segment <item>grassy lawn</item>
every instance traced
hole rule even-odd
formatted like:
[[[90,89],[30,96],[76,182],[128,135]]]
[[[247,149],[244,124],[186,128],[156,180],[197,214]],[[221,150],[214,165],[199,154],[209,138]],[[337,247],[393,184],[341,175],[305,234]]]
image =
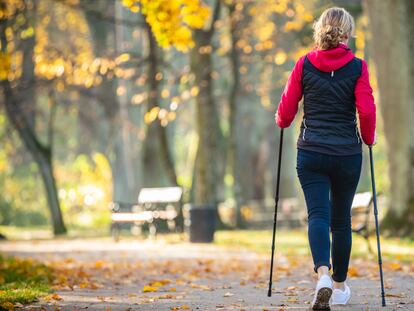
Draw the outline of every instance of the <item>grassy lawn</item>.
[[[264,254],[270,254],[271,250],[272,236],[272,230],[226,230],[224,231],[216,231],[214,244],[235,249],[244,248]],[[311,255],[307,234],[307,228],[290,230],[283,229],[276,231],[276,252],[280,252],[288,256],[305,255]],[[414,262],[414,240],[408,238],[404,239],[392,238],[388,238],[381,236],[381,253],[384,260],[398,260],[404,262],[410,263]],[[376,260],[377,256],[376,238],[375,234],[370,236],[370,244],[374,254],[369,254],[367,244],[364,238],[356,234],[353,234],[352,247],[352,252],[351,256],[354,258],[367,258]],[[172,243],[180,241],[180,236],[173,234],[165,234],[161,237]]]
[[[6,226],[0,226],[0,232],[5,235],[8,239],[13,240],[27,240],[34,239],[38,240],[45,239],[51,239],[57,237],[53,237],[53,232],[51,226],[38,226],[28,227]],[[58,238],[66,239],[69,238],[92,238],[105,236],[109,236],[109,226],[104,226],[100,227],[93,228],[87,227],[70,227],[67,235]]]
[[[50,286],[52,279],[52,271],[46,266],[29,259],[21,259],[11,257],[7,258],[0,255],[0,309],[13,309],[13,304],[18,303],[22,304],[34,301],[40,296],[48,294],[51,290]]]

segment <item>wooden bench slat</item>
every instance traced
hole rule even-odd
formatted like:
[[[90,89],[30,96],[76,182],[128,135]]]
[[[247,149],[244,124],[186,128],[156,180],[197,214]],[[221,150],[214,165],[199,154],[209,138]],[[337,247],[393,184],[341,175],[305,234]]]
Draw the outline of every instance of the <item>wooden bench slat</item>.
[[[141,189],[138,197],[138,201],[140,204],[151,203],[173,203],[180,202],[182,194],[182,187],[167,187],[165,188],[145,188]]]
[[[362,207],[366,207],[371,204],[370,203],[372,199],[372,193],[370,192],[362,192],[364,193],[359,193],[355,194],[352,205],[352,208]]]
[[[139,221],[143,222],[148,221],[152,221],[153,217],[153,215],[151,211],[141,211],[143,212],[135,213],[112,213],[111,216],[112,221],[117,222],[130,222]]]

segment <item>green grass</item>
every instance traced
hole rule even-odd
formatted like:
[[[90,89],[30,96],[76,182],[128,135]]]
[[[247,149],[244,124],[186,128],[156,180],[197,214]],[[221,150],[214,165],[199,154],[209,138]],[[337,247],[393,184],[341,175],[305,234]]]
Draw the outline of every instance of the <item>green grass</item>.
[[[51,290],[50,285],[53,277],[51,269],[46,266],[30,259],[23,259],[11,257],[6,258],[0,255],[0,309],[2,308],[7,309],[10,304],[19,303],[23,304],[33,302],[39,297],[48,294]]]
[[[269,230],[237,230],[235,231],[217,231],[215,234],[215,243],[218,245],[234,248],[246,248],[261,253],[268,253],[271,248],[272,238],[272,232]],[[282,231],[280,230],[276,232],[276,249],[288,255],[305,255],[310,254],[310,252],[306,238],[304,233],[300,231]]]
[[[222,231],[216,231],[214,240],[214,244],[225,247],[236,249],[245,248],[260,253],[267,254],[271,252],[272,234],[272,230],[226,230]],[[306,255],[311,255],[307,234],[307,229],[281,229],[276,232],[276,251],[289,256]],[[384,260],[393,261],[397,260],[403,262],[411,263],[414,262],[414,240],[409,238],[401,239],[381,236],[381,253]],[[360,236],[354,233],[352,241],[352,252],[351,256],[354,258],[367,258],[375,260],[377,257],[376,234],[370,236],[370,243],[373,253],[369,254],[366,240]],[[182,237],[176,234],[163,234],[162,237],[167,241],[173,243],[177,243],[181,241]]]
[[[10,240],[46,240],[54,238],[53,233],[51,226],[33,226],[29,227],[7,226],[0,226],[0,232],[6,236]],[[110,232],[108,225],[95,228],[88,227],[74,226],[68,227],[68,234],[61,237],[64,239],[71,238],[93,238],[97,237],[109,236]]]

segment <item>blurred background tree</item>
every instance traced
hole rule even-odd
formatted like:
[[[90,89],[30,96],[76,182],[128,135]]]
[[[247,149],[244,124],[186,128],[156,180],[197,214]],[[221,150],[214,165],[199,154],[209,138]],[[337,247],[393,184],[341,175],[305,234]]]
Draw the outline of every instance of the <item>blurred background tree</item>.
[[[185,191],[185,202],[216,205],[225,201],[225,209],[234,210],[235,226],[239,228],[249,227],[252,215],[251,202],[256,202],[263,211],[271,211],[276,164],[277,129],[273,117],[287,78],[297,59],[312,48],[312,23],[324,9],[332,5],[344,6],[357,20],[356,38],[349,43],[357,56],[367,59],[378,105],[378,143],[374,149],[379,190],[388,198],[386,223],[390,234],[412,234],[413,208],[413,147],[408,135],[413,134],[411,85],[412,73],[410,30],[413,7],[410,1],[386,1],[270,0],[256,1],[222,0],[116,0],[98,1],[76,0],[11,0],[0,2],[0,32],[1,40],[0,69],[1,90],[0,105],[0,190],[0,224],[12,226],[53,226],[55,234],[65,233],[67,228],[108,228],[110,220],[108,202],[136,202],[140,188],[180,185]],[[304,208],[295,172],[296,142],[301,111],[293,126],[286,131],[281,192],[283,198],[299,198]],[[370,191],[368,163],[365,158],[359,191]],[[371,40],[372,35],[385,40]],[[222,227],[227,224],[219,218]]]
[[[365,0],[364,7],[370,20],[371,39],[369,41],[377,75],[380,99],[379,106],[384,122],[384,133],[387,143],[387,153],[389,164],[388,175],[390,179],[390,207],[382,225],[403,236],[414,232],[411,225],[414,221],[414,143],[412,138],[414,133],[414,102],[412,86],[414,82],[414,63],[412,59],[414,44],[413,31],[414,1],[375,1]]]

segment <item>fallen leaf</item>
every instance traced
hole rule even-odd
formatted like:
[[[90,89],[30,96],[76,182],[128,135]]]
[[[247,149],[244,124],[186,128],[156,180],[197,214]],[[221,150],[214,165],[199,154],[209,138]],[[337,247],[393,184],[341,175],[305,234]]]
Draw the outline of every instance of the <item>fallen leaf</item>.
[[[95,262],[95,268],[102,268],[104,264],[104,262],[100,260],[99,260]]]
[[[349,276],[359,276],[358,270],[354,267],[350,267],[349,266],[348,271]]]
[[[406,297],[402,294],[398,294],[386,293],[385,296],[388,297],[403,298],[404,298]]]
[[[175,297],[173,295],[169,294],[165,294],[158,297],[160,299],[172,299]]]
[[[63,298],[62,298],[57,294],[55,293],[44,297],[45,302],[46,301],[57,300],[63,300]]]
[[[14,310],[14,306],[13,303],[9,302],[5,302],[0,305],[3,309],[10,311],[13,311]]]
[[[397,271],[402,270],[402,268],[401,264],[397,263],[391,263],[390,265],[390,269],[393,269],[391,270]]]
[[[172,282],[170,281],[172,280],[166,279],[162,280],[158,280],[152,281],[153,282],[149,283],[149,286],[160,287],[164,285],[166,285]]]
[[[147,285],[144,286],[142,291],[145,292],[154,292],[158,290],[158,287],[151,286]]]

